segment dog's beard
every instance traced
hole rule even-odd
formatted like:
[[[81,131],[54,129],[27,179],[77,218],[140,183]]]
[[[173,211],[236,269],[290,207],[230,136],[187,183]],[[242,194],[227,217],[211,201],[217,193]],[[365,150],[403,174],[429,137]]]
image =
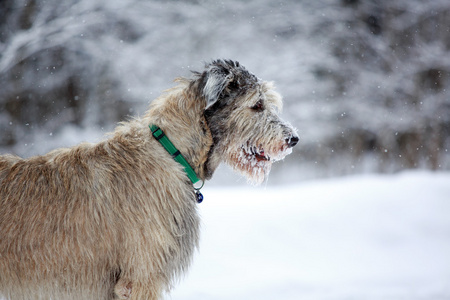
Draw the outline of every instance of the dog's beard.
[[[277,151],[271,150],[267,151],[261,146],[255,146],[251,143],[247,142],[236,150],[228,154],[228,164],[232,166],[235,170],[244,175],[250,184],[258,185],[267,180],[273,162],[284,159],[284,157],[292,152],[292,149],[285,146],[279,147]]]

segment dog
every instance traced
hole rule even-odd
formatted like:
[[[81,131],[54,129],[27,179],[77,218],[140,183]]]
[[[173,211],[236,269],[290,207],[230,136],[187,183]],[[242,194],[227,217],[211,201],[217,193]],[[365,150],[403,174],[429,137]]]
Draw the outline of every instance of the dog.
[[[203,72],[194,72],[190,78],[179,78],[176,85],[154,100],[144,116],[121,123],[108,138],[97,144],[84,143],[74,147],[54,150],[45,155],[24,159],[11,155],[0,156],[0,296],[10,299],[159,299],[172,288],[178,278],[187,271],[199,242],[199,220],[197,205],[200,196],[198,184],[210,179],[221,162],[225,162],[242,174],[253,184],[260,184],[266,180],[273,162],[283,159],[299,141],[295,128],[278,117],[282,107],[281,97],[274,89],[273,84],[259,79],[234,60],[215,60],[205,65]],[[172,153],[162,139],[172,145]],[[184,158],[184,164],[175,158]],[[188,176],[189,168],[194,178]]]

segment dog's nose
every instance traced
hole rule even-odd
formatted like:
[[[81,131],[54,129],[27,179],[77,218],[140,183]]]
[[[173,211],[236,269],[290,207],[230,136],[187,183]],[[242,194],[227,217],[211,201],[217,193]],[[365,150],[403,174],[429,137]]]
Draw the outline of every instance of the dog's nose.
[[[298,144],[299,138],[297,136],[293,136],[287,139],[286,140],[287,143],[289,148],[291,148]]]

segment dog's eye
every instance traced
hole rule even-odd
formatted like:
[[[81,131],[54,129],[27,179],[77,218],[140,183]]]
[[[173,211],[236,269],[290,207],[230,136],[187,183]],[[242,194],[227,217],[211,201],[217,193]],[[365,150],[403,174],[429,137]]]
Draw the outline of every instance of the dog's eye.
[[[253,110],[259,112],[263,110],[264,109],[263,105],[263,101],[261,100],[259,100],[255,105],[250,108]]]

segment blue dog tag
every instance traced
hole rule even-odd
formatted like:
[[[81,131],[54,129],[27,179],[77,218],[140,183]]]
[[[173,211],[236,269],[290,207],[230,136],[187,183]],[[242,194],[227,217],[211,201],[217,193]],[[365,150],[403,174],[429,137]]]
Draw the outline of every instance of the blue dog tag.
[[[196,193],[197,203],[201,203],[203,200],[204,199],[202,193],[201,193],[198,191],[196,191]]]

